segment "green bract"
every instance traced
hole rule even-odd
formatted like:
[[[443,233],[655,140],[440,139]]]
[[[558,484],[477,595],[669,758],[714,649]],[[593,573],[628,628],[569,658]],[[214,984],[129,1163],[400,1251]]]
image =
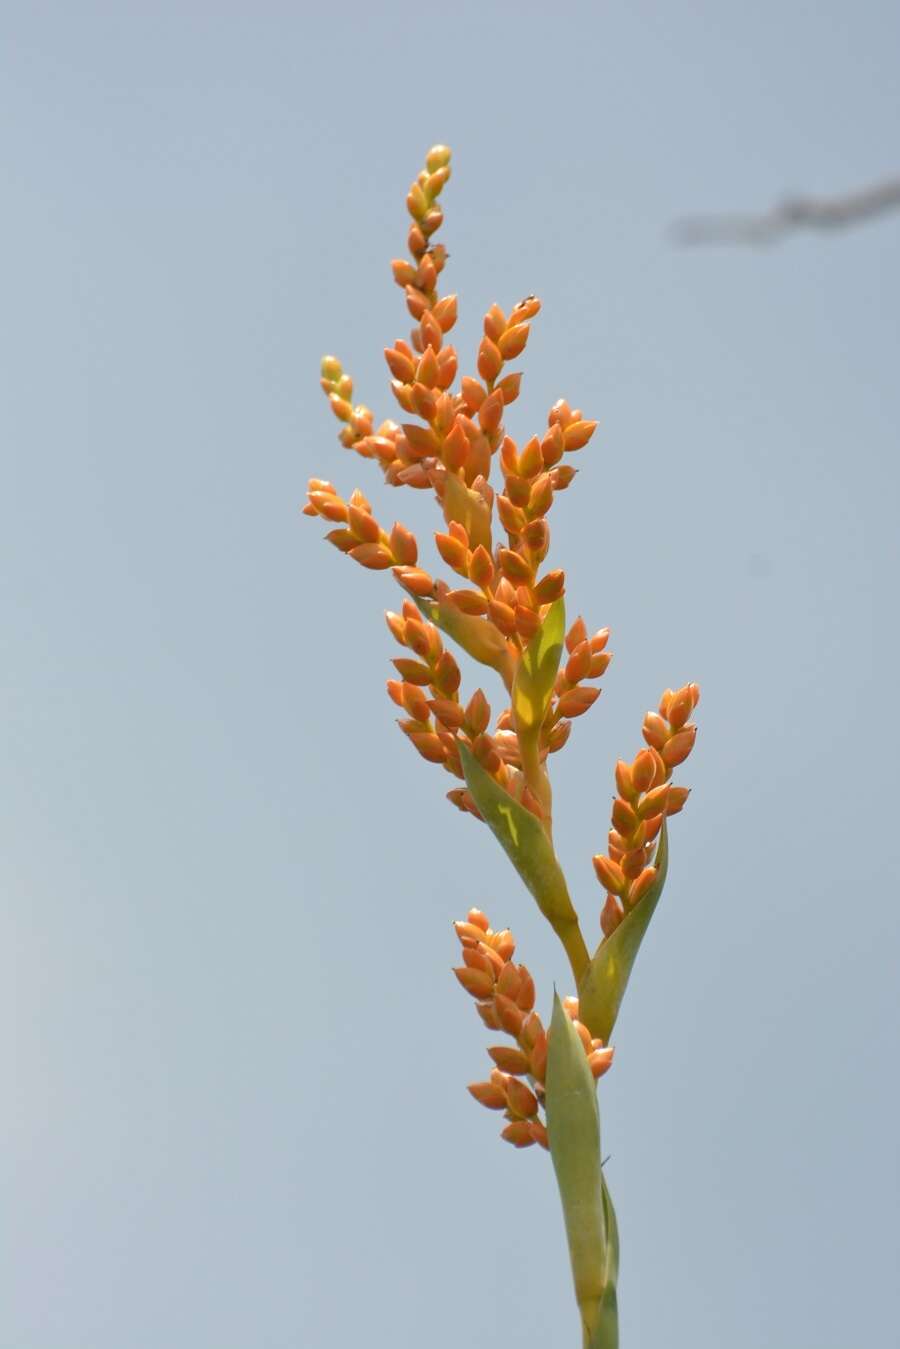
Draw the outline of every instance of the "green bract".
[[[478,761],[465,744],[460,743],[459,748],[467,786],[482,816],[503,847],[521,878],[536,900],[541,910],[554,926],[563,923],[577,923],[577,917],[569,895],[565,879],[545,830],[539,820],[499,786]]]
[[[552,695],[562,653],[565,628],[565,611],[563,599],[559,598],[551,605],[542,626],[531,640],[522,655],[513,685],[512,704],[517,731],[535,732],[542,724]]]
[[[627,912],[617,927],[598,947],[578,988],[580,1017],[593,1035],[608,1043],[637,953],[662,892],[667,870],[668,852],[666,823],[664,818],[654,861],[658,873],[652,885],[634,908]]]
[[[561,1196],[577,1302],[581,1314],[585,1349],[616,1349],[618,1342],[615,1289],[618,1266],[618,1239],[614,1213],[601,1171],[599,1113],[596,1086],[581,1040],[556,994],[549,1035],[546,1080],[546,1109],[550,1151]]]

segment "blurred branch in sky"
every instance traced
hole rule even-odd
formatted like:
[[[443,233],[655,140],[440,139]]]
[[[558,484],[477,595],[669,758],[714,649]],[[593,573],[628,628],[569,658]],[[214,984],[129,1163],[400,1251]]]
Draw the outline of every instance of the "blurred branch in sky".
[[[744,244],[760,246],[778,242],[792,231],[804,229],[831,230],[847,228],[900,207],[900,175],[852,193],[828,198],[796,197],[785,198],[766,214],[714,214],[686,217],[673,223],[670,230],[671,237],[677,244],[688,246],[707,244]]]

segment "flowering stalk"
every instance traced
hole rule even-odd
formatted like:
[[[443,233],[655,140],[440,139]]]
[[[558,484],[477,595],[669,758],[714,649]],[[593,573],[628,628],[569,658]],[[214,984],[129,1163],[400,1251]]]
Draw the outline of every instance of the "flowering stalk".
[[[607,851],[593,857],[594,870],[607,896],[599,911],[600,941],[591,952],[554,847],[550,757],[565,746],[575,721],[595,704],[610,660],[607,627],[590,634],[581,616],[566,627],[564,571],[547,566],[552,502],[576,477],[571,458],[590,442],[597,425],[561,399],[549,412],[546,429],[520,445],[505,430],[506,409],[518,398],[522,372],[507,368],[522,354],[541,303],[531,294],[506,312],[493,303],[484,318],[474,371],[459,378],[457,350],[446,340],[457,319],[457,297],[438,293],[448,253],[434,238],[444,219],[439,199],[450,175],[450,150],[436,145],[408,193],[408,256],[391,264],[414,324],[408,341],[398,340],[384,352],[401,418],[378,423],[367,406],[353,402],[353,382],[334,355],[323,358],[320,383],[340,424],[340,444],[380,467],[386,484],[433,493],[442,519],[433,541],[447,574],[436,577],[420,565],[417,539],[402,523],[385,528],[360,490],[344,499],[329,480],[311,478],[304,513],[327,521],[329,543],[367,570],[390,571],[404,593],[397,612],[387,613],[388,629],[402,649],[386,691],[402,713],[398,726],[419,755],[457,779],[447,796],[454,806],[490,827],[563,945],[578,996],[555,1000],[549,1029],[535,1010],[535,984],[526,966],[512,962],[516,944],[508,930],[495,932],[477,907],[455,924],[463,959],[455,974],[487,1027],[512,1039],[490,1048],[490,1076],[468,1087],[477,1102],[504,1115],[502,1138],[517,1148],[549,1149],[561,1194],[585,1349],[613,1349],[618,1343],[617,1306],[618,1234],[600,1160],[596,1081],[612,1066],[611,1034],[634,960],[662,891],[668,858],[667,820],[684,808],[688,792],[671,778],[693,749],[698,685],[668,691],[643,723],[644,746],[630,762],[618,761]],[[447,639],[485,668],[501,693],[496,716],[482,688],[463,691],[461,672]]]

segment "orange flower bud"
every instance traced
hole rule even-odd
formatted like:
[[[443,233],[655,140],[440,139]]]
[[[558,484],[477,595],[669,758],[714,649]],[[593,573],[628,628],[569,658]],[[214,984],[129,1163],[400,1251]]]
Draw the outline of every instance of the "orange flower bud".
[[[547,1035],[542,1030],[529,1052],[529,1059],[531,1074],[539,1083],[545,1080],[547,1060]]]
[[[538,437],[532,437],[523,447],[516,462],[512,466],[515,472],[521,477],[529,479],[535,478],[542,472],[543,462]]]
[[[390,536],[390,545],[394,561],[402,565],[414,565],[417,560],[418,551],[415,536],[399,522],[394,524]]]
[[[464,723],[464,713],[459,704],[448,699],[439,698],[430,700],[428,705],[435,718],[444,726],[451,730],[458,730]]]
[[[638,793],[645,793],[653,784],[657,773],[656,762],[650,750],[641,750],[636,756],[631,767],[631,775],[634,788]]]
[[[502,309],[494,302],[487,312],[483,321],[484,334],[495,343],[506,328],[506,318]]]
[[[487,613],[488,602],[483,594],[477,591],[465,589],[448,590],[443,597],[446,602],[464,614],[479,617]]]
[[[669,768],[675,767],[686,759],[690,753],[696,737],[697,729],[696,725],[690,725],[679,731],[666,743],[661,752],[664,761]]]
[[[525,347],[529,336],[530,328],[527,323],[518,323],[506,329],[497,340],[499,350],[504,360],[511,360],[521,354]]]
[[[593,865],[598,879],[605,889],[616,895],[620,895],[625,888],[626,882],[625,876],[620,865],[601,854],[593,856]]]
[[[612,814],[612,821],[617,831],[624,836],[629,836],[639,823],[639,819],[634,809],[626,802],[620,798],[616,798],[613,803]]]
[[[454,968],[453,972],[464,989],[477,999],[483,999],[493,994],[494,980],[492,975],[484,971],[463,966]]]
[[[444,439],[442,450],[442,460],[450,471],[456,472],[465,465],[469,456],[469,441],[459,420],[456,420]]]
[[[479,544],[471,557],[468,570],[469,578],[474,584],[480,587],[488,587],[493,579],[494,569],[490,554],[484,546]]]
[[[630,888],[628,897],[631,908],[645,895],[656,879],[657,869],[653,866],[648,866],[643,869]]]
[[[547,573],[534,587],[533,592],[535,602],[542,605],[552,603],[564,593],[565,587],[565,572],[559,569]],[[595,695],[597,691],[593,691]],[[571,715],[567,713],[563,715]]]
[[[594,1050],[588,1056],[588,1064],[595,1079],[599,1078],[611,1067],[614,1054],[614,1048],[608,1047]]]
[[[404,681],[419,686],[426,686],[431,683],[432,673],[428,666],[407,658],[397,658],[392,662]]]
[[[486,1027],[491,1030],[498,1030],[502,1029],[501,1024],[493,1003],[478,1002],[476,1005],[476,1010]]]
[[[498,558],[501,569],[504,575],[515,584],[522,583],[530,583],[533,575],[532,567],[519,553],[510,549],[500,548],[498,552]]]
[[[658,715],[652,712],[648,712],[644,719],[642,731],[645,740],[652,748],[662,751],[669,738],[670,732],[667,723]]]
[[[528,510],[534,516],[538,517],[546,515],[552,505],[553,499],[553,490],[552,477],[550,473],[544,473],[535,480],[528,499]]]
[[[445,761],[446,751],[439,737],[432,732],[407,730],[403,728],[411,742],[423,758],[430,762],[441,764]]]
[[[503,361],[500,351],[495,343],[486,335],[480,343],[477,361],[477,366],[479,374],[486,383],[490,383],[497,377],[502,367]]]
[[[424,597],[432,596],[434,589],[434,580],[428,573],[416,567],[394,567],[394,575],[400,585],[412,594]]]
[[[504,1046],[496,1046],[488,1049],[488,1054],[497,1066],[505,1073],[523,1075],[528,1074],[530,1070],[529,1058],[522,1050]]]
[[[458,937],[463,945],[476,945],[481,942],[484,936],[484,930],[479,926],[472,922],[456,921],[453,926]]]
[[[541,1146],[546,1150],[549,1150],[549,1140],[547,1130],[544,1124],[540,1120],[532,1119],[528,1121],[531,1136],[535,1143]]]
[[[480,928],[483,932],[488,932],[490,927],[489,921],[485,914],[477,908],[474,907],[469,909],[466,921],[471,924]]]
[[[494,979],[499,972],[494,963],[490,958],[483,943],[479,942],[475,945],[464,945],[463,952],[464,963],[466,967],[483,971],[488,974]]]
[[[478,419],[481,429],[487,434],[491,434],[496,431],[501,424],[504,404],[503,395],[496,389],[484,400],[478,412]]]
[[[571,722],[566,720],[559,720],[551,729],[547,737],[547,747],[550,752],[558,752],[565,744],[568,740],[571,733]]]
[[[514,997],[517,1006],[525,1012],[530,1012],[534,1007],[536,992],[533,978],[525,966],[519,966],[520,981],[518,990]]]
[[[458,665],[452,655],[445,650],[437,660],[434,671],[434,685],[443,696],[451,695],[456,692],[461,681],[461,676]]]
[[[467,731],[473,738],[482,734],[486,729],[490,720],[490,706],[482,690],[479,688],[474,692],[465,709],[465,723]]]
[[[532,1121],[520,1119],[507,1124],[501,1132],[501,1138],[519,1148],[524,1148],[534,1145],[536,1140],[532,1130]]]
[[[565,638],[565,642],[566,650],[571,654],[587,640],[587,630],[583,619],[580,616],[571,626]]]
[[[349,550],[348,555],[368,569],[381,570],[388,569],[394,565],[394,561],[389,552],[379,543],[362,543]]]
[[[579,686],[562,694],[557,703],[557,712],[561,717],[572,718],[582,715],[589,709],[600,695],[601,689],[583,686]]]
[[[448,295],[437,302],[432,312],[435,319],[443,332],[447,332],[455,325],[457,318],[457,295]]]
[[[591,1051],[591,1036],[589,1031],[586,1026],[577,1019],[573,1019],[573,1024],[587,1056]]]
[[[597,425],[597,421],[575,421],[566,428],[564,432],[565,451],[575,451],[584,447],[593,435]]]
[[[690,794],[690,789],[679,786],[671,786],[667,800],[666,815],[669,816],[679,813],[683,808]]]
[[[461,394],[467,408],[473,413],[477,411],[486,398],[487,393],[483,386],[472,377],[464,376],[461,380]]]
[[[625,853],[620,862],[621,870],[628,881],[634,880],[641,873],[647,859],[644,846],[640,845]]]
[[[501,1087],[492,1082],[477,1082],[469,1085],[467,1089],[474,1099],[489,1109],[500,1110],[505,1109],[507,1104],[505,1093]]]
[[[559,464],[551,470],[551,480],[554,491],[561,491],[566,489],[572,482],[577,473],[576,469],[570,465],[563,464]]]
[[[521,986],[521,975],[519,969],[511,963],[506,963],[497,981],[496,992],[501,994],[511,999],[515,1002]]]
[[[642,819],[648,819],[661,814],[667,813],[667,801],[670,790],[669,784],[665,783],[652,789],[638,804],[638,813]]]
[[[358,541],[350,531],[346,529],[334,529],[325,534],[325,539],[343,553],[348,553],[358,546]]]
[[[519,395],[522,377],[522,373],[517,371],[507,375],[496,384],[495,391],[501,394],[505,406],[511,404]]]
[[[624,910],[621,902],[615,895],[609,894],[601,914],[600,921],[601,928],[605,936],[609,936],[619,924],[624,916]]]
[[[515,941],[509,929],[504,929],[499,932],[491,934],[489,938],[490,944],[504,962],[510,960],[515,951]]]
[[[632,800],[637,794],[633,783],[631,766],[622,760],[618,760],[615,769],[615,779],[618,792],[624,799]]]
[[[673,730],[679,730],[687,721],[693,711],[694,702],[690,685],[685,687],[672,695],[665,715]]]
[[[513,1036],[518,1037],[525,1015],[512,999],[501,993],[494,993],[494,1006],[502,1028]]]
[[[579,998],[572,996],[568,996],[563,998],[562,1002],[563,1008],[566,1013],[573,1021],[577,1020],[579,1012]]]
[[[511,1112],[521,1118],[529,1118],[535,1116],[538,1110],[537,1098],[527,1085],[516,1077],[512,1076],[508,1078],[506,1085],[507,1103]]]

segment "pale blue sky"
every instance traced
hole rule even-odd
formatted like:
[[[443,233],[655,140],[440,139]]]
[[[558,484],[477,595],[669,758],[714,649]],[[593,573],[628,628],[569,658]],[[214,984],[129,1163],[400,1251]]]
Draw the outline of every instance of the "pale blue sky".
[[[424,497],[392,492],[339,446],[316,380],[320,353],[336,350],[380,415],[392,412],[380,350],[409,327],[387,265],[405,239],[403,196],[430,143],[447,140],[456,156],[446,199],[449,286],[460,293],[459,347],[473,353],[484,308],[542,295],[511,432],[526,437],[562,394],[601,422],[575,488],[554,507],[554,558],[570,572],[570,610],[613,629],[604,696],[556,763],[557,839],[589,931],[601,898],[588,861],[604,838],[615,757],[638,749],[641,716],[665,685],[697,679],[704,689],[689,808],[673,827],[671,879],[629,993],[601,1097],[609,1181],[621,1221],[622,1349],[878,1349],[896,1344],[898,1164],[897,513],[899,217],[762,251],[673,249],[664,230],[682,212],[764,208],[787,189],[838,193],[898,169],[900,15],[890,3],[609,3],[401,5],[8,3],[0,20],[3,515],[2,1050],[6,1086],[0,1157],[4,1229],[0,1349],[315,1349],[575,1345],[578,1333],[555,1186],[546,1155],[513,1152],[464,1089],[484,1069],[487,1037],[451,976],[453,918],[474,901],[515,930],[545,1006],[565,971],[554,941],[491,838],[442,801],[449,781],[410,752],[382,689],[395,648],[380,616],[398,590],[342,560],[297,511],[310,473],[329,477],[426,534],[435,521]]]

